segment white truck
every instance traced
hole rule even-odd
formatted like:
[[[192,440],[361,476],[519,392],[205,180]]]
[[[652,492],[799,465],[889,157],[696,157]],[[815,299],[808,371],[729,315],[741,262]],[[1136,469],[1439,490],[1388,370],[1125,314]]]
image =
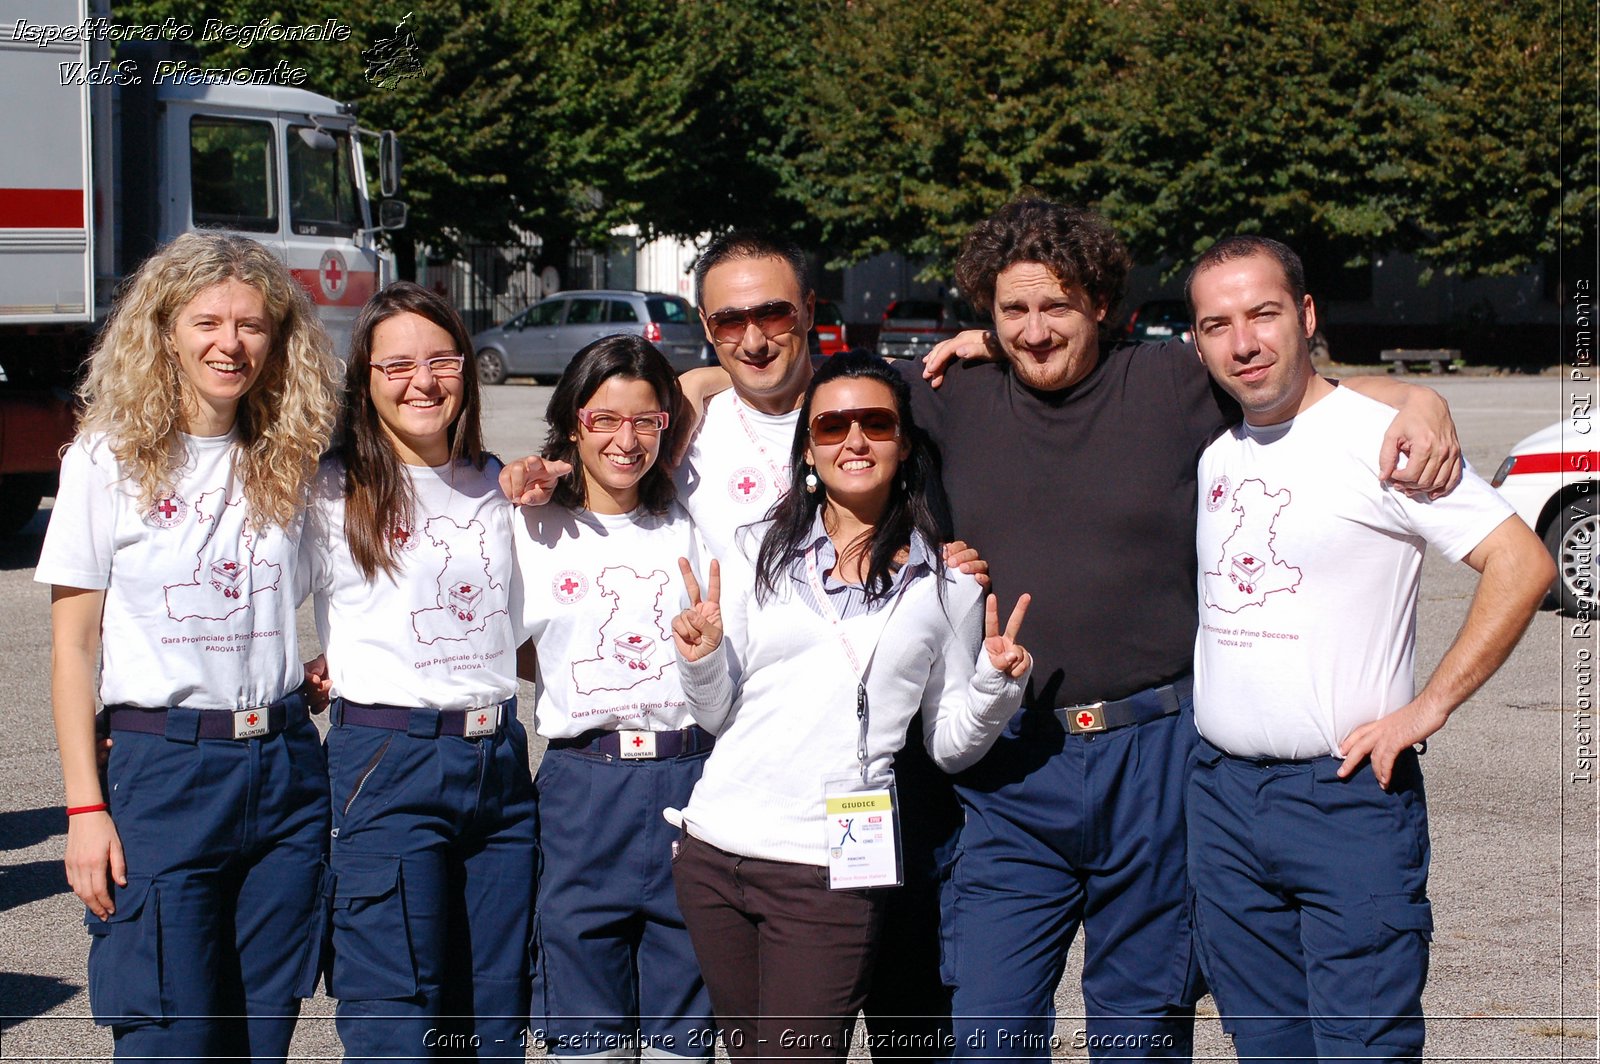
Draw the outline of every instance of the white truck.
[[[187,230],[218,229],[245,235],[272,248],[308,292],[342,356],[358,308],[392,273],[392,261],[375,243],[380,230],[404,226],[404,204],[370,202],[361,139],[378,136],[382,192],[393,196],[399,179],[398,145],[392,133],[360,130],[352,107],[302,89],[272,84],[208,84],[185,72],[186,46],[168,39],[120,44],[106,1],[60,0],[0,0],[0,461],[0,536],[26,525],[43,496],[53,494],[60,446],[72,437],[71,386],[120,282],[155,248]]]

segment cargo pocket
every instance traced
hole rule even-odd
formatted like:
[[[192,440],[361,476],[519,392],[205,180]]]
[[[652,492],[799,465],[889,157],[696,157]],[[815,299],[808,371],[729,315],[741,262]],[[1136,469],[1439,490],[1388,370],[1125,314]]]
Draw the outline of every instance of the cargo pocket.
[[[340,1000],[406,999],[418,994],[417,976],[406,916],[400,857],[391,855],[343,854],[335,870],[332,915],[332,962],[329,995]]]
[[[295,997],[305,999],[314,996],[318,982],[326,973],[327,963],[331,955],[330,942],[331,936],[332,874],[324,859],[320,866],[313,910],[310,916],[306,951],[294,992]]]
[[[166,1021],[172,1011],[164,983],[159,894],[153,876],[128,874],[126,887],[114,887],[115,912],[104,922],[87,910],[84,920],[91,937],[88,965],[91,1012],[97,1025],[137,1026]]]
[[[1431,903],[1414,893],[1371,894],[1374,919],[1372,947],[1364,959],[1370,978],[1370,996],[1365,1003],[1351,1001],[1352,1005],[1366,1004],[1352,1032],[1366,1047],[1383,1048],[1385,1056],[1406,1057],[1420,1054],[1424,1036],[1421,999],[1427,976],[1429,947],[1433,929]]]

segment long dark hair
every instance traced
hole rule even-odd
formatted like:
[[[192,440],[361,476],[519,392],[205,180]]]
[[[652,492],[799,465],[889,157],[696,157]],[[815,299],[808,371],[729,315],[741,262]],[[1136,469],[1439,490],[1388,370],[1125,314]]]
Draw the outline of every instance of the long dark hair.
[[[471,338],[457,311],[441,296],[415,283],[397,280],[374,294],[362,309],[353,329],[343,400],[345,430],[339,453],[345,469],[345,535],[353,560],[366,579],[372,580],[378,572],[393,573],[399,566],[395,529],[413,524],[415,501],[413,486],[371,400],[371,361],[373,333],[379,324],[402,313],[414,313],[449,332],[457,351],[464,354],[462,406],[447,431],[452,465],[464,458],[480,470],[486,462],[480,427],[481,392],[473,364]]]
[[[566,367],[551,397],[545,415],[549,427],[541,457],[571,463],[575,473],[557,482],[551,502],[573,509],[588,508],[587,485],[576,443],[580,428],[577,412],[611,377],[642,381],[652,386],[661,408],[670,414],[668,426],[661,434],[657,458],[638,483],[640,505],[651,514],[665,513],[675,499],[675,486],[667,467],[680,426],[682,399],[676,376],[669,363],[654,345],[637,334],[621,334],[600,338],[581,349]]]
[[[935,566],[941,565],[939,530],[927,497],[927,486],[934,471],[930,454],[914,423],[909,386],[901,375],[878,356],[859,352],[835,354],[813,376],[800,409],[790,460],[790,482],[786,493],[766,516],[771,525],[763,540],[757,558],[757,601],[766,602],[787,578],[790,564],[806,548],[818,510],[825,503],[826,489],[821,486],[814,494],[804,490],[805,458],[813,400],[818,388],[829,381],[846,378],[878,380],[892,392],[908,452],[891,486],[889,500],[867,543],[868,564],[864,587],[869,602],[877,602],[889,596],[895,554],[910,543],[913,534],[920,535],[931,551]]]

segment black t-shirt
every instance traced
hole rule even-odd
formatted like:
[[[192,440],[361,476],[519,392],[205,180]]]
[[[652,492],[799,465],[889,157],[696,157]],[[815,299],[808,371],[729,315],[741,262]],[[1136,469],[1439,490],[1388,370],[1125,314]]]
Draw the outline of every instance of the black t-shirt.
[[[937,392],[920,380],[920,363],[910,363],[914,417],[938,450],[954,536],[972,544],[988,562],[1003,622],[1018,594],[1034,595],[1020,639],[1036,659],[1025,705],[1042,708],[1120,698],[1190,672],[1197,615],[1195,542],[1196,472],[1199,454],[1221,429],[1240,418],[1236,406],[1214,386],[1191,345],[1175,342],[1114,347],[1082,382],[1056,393],[1038,392],[1019,383],[1006,364],[953,365]]]

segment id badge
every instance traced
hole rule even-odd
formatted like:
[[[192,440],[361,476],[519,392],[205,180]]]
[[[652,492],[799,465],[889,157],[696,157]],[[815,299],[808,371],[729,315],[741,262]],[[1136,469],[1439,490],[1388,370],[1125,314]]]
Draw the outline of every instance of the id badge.
[[[897,789],[892,777],[885,781],[863,784],[858,774],[824,780],[825,824],[830,889],[839,890],[900,886],[903,880]]]

